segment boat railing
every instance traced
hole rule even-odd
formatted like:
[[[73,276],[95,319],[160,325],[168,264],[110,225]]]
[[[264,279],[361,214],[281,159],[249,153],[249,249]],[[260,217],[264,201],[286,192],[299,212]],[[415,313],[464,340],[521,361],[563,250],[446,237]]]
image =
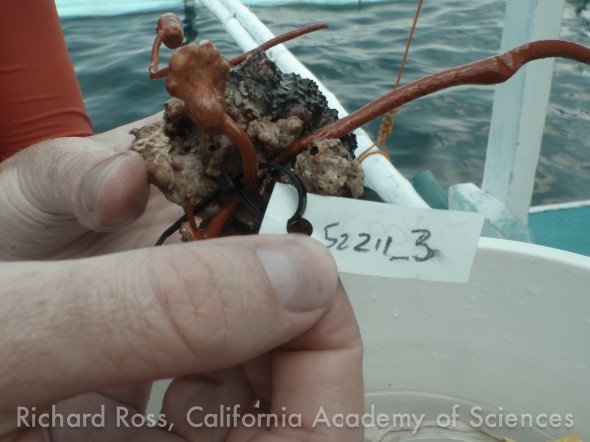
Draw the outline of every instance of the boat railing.
[[[250,50],[275,36],[240,0],[200,0],[220,21],[226,31],[244,51]],[[372,189],[386,202],[415,207],[429,207],[414,189],[411,183],[382,155],[371,155],[364,160],[361,165],[365,174],[365,184]],[[327,89],[317,77],[310,71],[282,44],[267,51],[268,55],[282,71],[297,73],[304,77],[309,78],[315,81],[328,100],[329,105],[339,111],[340,116],[348,115],[348,113],[331,91]],[[356,130],[358,144],[357,155],[372,147],[373,141],[363,129]]]

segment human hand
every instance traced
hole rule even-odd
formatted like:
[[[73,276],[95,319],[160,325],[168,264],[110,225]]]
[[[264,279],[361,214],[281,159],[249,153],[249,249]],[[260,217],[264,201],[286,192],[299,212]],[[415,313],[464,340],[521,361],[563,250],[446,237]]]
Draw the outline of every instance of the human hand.
[[[39,143],[24,150],[0,164],[0,260],[55,259],[82,257],[153,245],[163,231],[182,215],[182,209],[166,200],[160,192],[149,193],[146,165],[138,153],[127,151],[135,138],[129,134],[131,128],[146,125],[162,117],[158,115],[105,133],[85,138],[60,138]]]
[[[326,249],[306,237],[249,236],[228,238],[117,253],[84,259],[43,262],[0,263],[0,361],[0,441],[193,441],[362,441],[362,429],[315,424],[321,410],[329,420],[339,414],[360,416],[363,410],[362,351],[358,328],[350,304],[338,280],[336,268]],[[166,428],[134,426],[132,416],[143,413],[146,401],[145,381],[175,376],[166,394],[162,411]],[[234,411],[238,405],[242,415],[266,412],[277,414],[279,425],[268,428],[238,426],[196,427],[207,413],[219,413],[220,407]],[[52,419],[47,414],[56,403],[53,416],[63,416],[64,422],[51,429],[42,428]],[[192,407],[201,407],[202,411],[186,415]],[[94,419],[82,423],[83,412]],[[286,425],[281,423],[280,415],[287,415]],[[253,408],[258,399],[262,409]]]
[[[4,307],[0,313],[1,351],[0,386],[5,393],[0,402],[0,440],[41,440],[48,435],[39,423],[29,428],[19,424],[17,407],[29,413],[28,423],[59,401],[55,411],[67,416],[99,411],[104,404],[108,427],[62,428],[51,429],[52,440],[193,440],[241,440],[257,433],[260,441],[274,433],[302,440],[360,440],[360,429],[344,430],[311,425],[310,416],[322,409],[328,414],[362,411],[361,347],[355,320],[342,288],[335,288],[335,270],[325,251],[307,240],[251,237],[229,239],[112,254],[88,259],[0,264],[0,292]],[[165,201],[157,191],[149,199],[144,162],[134,153],[118,153],[130,147],[129,125],[95,137],[53,140],[31,147],[0,166],[0,260],[74,258],[148,246],[181,213],[178,207]],[[270,434],[255,428],[196,428],[187,421],[186,410],[195,404],[206,410],[219,411],[219,405],[241,404],[243,413],[252,413],[255,398],[272,412],[305,416],[302,428],[274,428]],[[178,376],[169,389],[163,411],[173,429],[122,428],[113,417],[122,409],[132,415],[143,412],[151,379]],[[277,300],[266,273],[285,276],[293,290],[286,310]],[[290,251],[278,261],[271,247],[279,242]],[[105,174],[99,170],[109,162],[114,166]],[[267,258],[261,264],[255,249]]]

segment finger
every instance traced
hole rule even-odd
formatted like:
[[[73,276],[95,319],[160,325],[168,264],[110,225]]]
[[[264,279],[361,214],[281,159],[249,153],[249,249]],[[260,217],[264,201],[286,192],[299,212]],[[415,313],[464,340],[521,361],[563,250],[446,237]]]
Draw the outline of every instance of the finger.
[[[117,386],[104,389],[99,392],[102,395],[112,399],[140,412],[144,412],[149,401],[152,388],[152,382],[143,382],[143,383],[132,385]]]
[[[175,422],[173,432],[188,440],[197,440],[205,442],[227,441],[231,432],[235,432],[238,422],[233,419],[239,414],[257,414],[268,408],[264,404],[270,404],[271,353],[267,353],[242,365],[227,369],[210,373],[193,375],[173,380],[166,392],[161,412]],[[241,438],[236,440],[249,440],[251,436]],[[252,369],[256,376],[248,374]],[[261,401],[260,407],[255,406]]]
[[[0,252],[7,257],[30,256],[33,250],[38,257],[67,245],[83,236],[88,229],[99,231],[114,229],[129,223],[143,212],[148,196],[147,173],[144,163],[138,155],[128,152],[116,154],[102,150],[87,139],[81,144],[74,139],[61,139],[36,145],[9,159],[0,171],[0,205],[4,208],[0,213]]]
[[[107,231],[127,224],[141,214],[147,202],[148,192],[146,167],[139,154],[127,151],[116,153],[106,150],[104,146],[90,139],[64,138],[42,143],[25,150],[22,155],[16,155],[10,165],[19,177],[18,185],[26,203],[44,214],[56,215],[63,218],[74,217],[85,227],[97,231]]]
[[[341,286],[339,293],[327,312],[311,329],[270,353],[241,366],[219,373],[180,379],[174,382],[166,394],[162,412],[174,420],[176,433],[188,440],[219,441],[231,440],[274,441],[309,441],[313,440],[358,441],[362,440],[362,427],[358,421],[363,413],[362,346],[357,324],[347,297]],[[261,404],[259,408],[253,407],[258,400]]]
[[[362,426],[358,420],[362,415],[364,407],[362,368],[362,345],[360,334],[352,308],[341,284],[338,294],[323,318],[305,333],[291,341],[273,354],[272,394],[270,414],[285,415],[287,424],[271,428],[269,432],[261,431],[251,440],[256,442],[271,441],[310,441],[314,440],[347,441],[361,441],[363,432]]]
[[[137,218],[144,210],[148,199],[147,172],[145,165],[139,154],[127,151],[135,138],[129,133],[131,128],[153,123],[162,117],[158,115],[94,136],[85,138],[63,138],[46,141],[30,147],[0,164],[0,200],[3,210],[0,214],[0,244],[10,251],[10,256],[27,256],[30,248],[36,245],[37,256],[43,256],[43,248],[53,251],[57,247],[68,244],[82,236],[89,229],[101,232],[119,229]]]
[[[162,414],[167,416],[174,424],[173,432],[187,440],[198,440],[204,442],[226,441],[229,434],[232,430],[231,417],[235,410],[247,411],[253,408],[255,404],[255,398],[240,365],[232,368],[201,375],[196,375],[175,379],[171,384],[165,394],[162,410]]]
[[[146,415],[140,411],[109,397],[96,393],[90,393],[63,401],[45,410],[29,411],[28,417],[31,423],[36,416],[37,425],[31,425],[30,434],[23,435],[21,440],[45,442],[47,439],[33,437],[33,435],[39,436],[41,426],[45,421],[39,418],[46,413],[51,413],[54,425],[45,430],[51,442],[105,441],[116,442],[140,441],[145,442],[181,442],[185,440],[172,433],[174,426],[171,427],[165,416],[159,415]],[[25,414],[28,410],[24,410],[20,413]]]
[[[0,290],[5,308],[0,311],[0,349],[10,349],[10,363],[0,365],[0,385],[4,410],[12,403],[46,403],[85,392],[120,385],[227,368],[246,361],[290,340],[312,326],[322,315],[337,289],[337,274],[335,265],[327,250],[314,241],[303,237],[269,237],[251,236],[141,250],[83,260],[40,263],[2,264]]]
[[[148,200],[147,170],[140,155],[129,151],[135,138],[130,132],[132,128],[138,128],[152,124],[162,119],[162,112],[142,120],[131,123],[91,137],[92,142],[99,150],[110,152],[109,156],[105,157],[104,163],[100,163],[88,170],[89,175],[85,175],[82,169],[82,189],[74,189],[75,193],[68,198],[72,203],[72,210],[83,225],[95,231],[109,231],[120,228],[136,219],[144,210]],[[71,186],[63,189],[64,194],[70,194]],[[80,205],[80,195],[84,204]],[[119,152],[116,156],[113,152]]]
[[[148,204],[142,216],[128,226],[100,236],[100,242],[90,237],[86,237],[69,246],[67,250],[70,256],[89,257],[110,253],[124,251],[153,246],[161,235],[165,231],[182,216],[184,212],[181,207],[167,200],[163,194],[152,187]],[[166,244],[181,243],[182,238],[179,231],[167,239]]]

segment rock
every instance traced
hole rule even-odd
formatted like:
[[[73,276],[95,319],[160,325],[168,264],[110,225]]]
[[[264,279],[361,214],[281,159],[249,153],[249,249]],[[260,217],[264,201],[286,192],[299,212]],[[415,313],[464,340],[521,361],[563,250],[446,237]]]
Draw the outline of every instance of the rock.
[[[225,91],[226,111],[254,143],[259,162],[267,162],[297,140],[338,119],[337,112],[327,106],[327,101],[314,82],[294,74],[284,74],[261,52],[252,55],[239,65],[230,70]],[[202,132],[187,115],[184,102],[176,97],[165,102],[164,120],[153,125],[132,130],[132,134],[137,136],[132,148],[142,154],[147,163],[150,180],[172,201],[186,208],[189,201],[197,203],[217,187],[217,179],[221,174],[241,171],[241,154],[225,135],[209,136]],[[358,197],[363,190],[363,173],[352,155],[357,142],[353,134],[338,140],[326,140],[313,144],[310,149],[289,160],[284,166],[291,168],[302,180],[307,191],[327,195]],[[259,186],[247,196],[263,210],[270,196],[268,191],[270,178],[265,171],[259,171]],[[256,231],[259,223],[246,210],[239,210],[232,224],[241,231]],[[206,218],[215,213],[228,196],[223,194],[199,216]]]

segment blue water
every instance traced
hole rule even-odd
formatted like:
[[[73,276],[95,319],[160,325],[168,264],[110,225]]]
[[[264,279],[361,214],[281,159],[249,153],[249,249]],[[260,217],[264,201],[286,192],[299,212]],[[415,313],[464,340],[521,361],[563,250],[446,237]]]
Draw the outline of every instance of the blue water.
[[[390,90],[395,79],[415,10],[416,0],[398,0],[378,4],[349,7],[296,6],[252,9],[276,34],[308,23],[324,21],[330,24],[330,29],[307,36],[289,44],[292,50],[339,98],[347,109],[353,110]],[[64,20],[63,27],[95,129],[100,132],[160,111],[166,97],[163,81],[149,81],[147,70],[158,12],[118,17]],[[409,179],[424,167],[431,170],[443,188],[458,182],[481,183],[493,96],[493,87],[464,87],[442,92],[405,105],[396,120],[393,135],[388,146],[396,166]],[[590,198],[590,67],[560,60],[556,64],[552,93],[533,199],[535,204]],[[427,74],[495,54],[499,51],[504,5],[502,0],[429,0],[425,2],[402,83],[418,78]],[[223,31],[217,20],[207,10],[199,9],[192,23],[198,34],[197,39],[210,39],[228,58],[241,52]],[[576,16],[573,4],[568,4],[563,23],[562,38],[590,46],[590,27],[586,19]],[[376,138],[379,125],[377,121],[364,127]],[[174,12],[181,16],[185,12],[180,9]]]

